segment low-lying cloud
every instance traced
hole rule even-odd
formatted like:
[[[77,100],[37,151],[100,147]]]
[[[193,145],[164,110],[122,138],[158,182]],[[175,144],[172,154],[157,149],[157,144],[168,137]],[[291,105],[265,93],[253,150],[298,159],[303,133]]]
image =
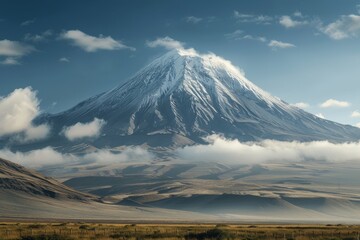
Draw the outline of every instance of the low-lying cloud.
[[[37,98],[36,91],[31,90],[31,87],[23,88],[16,89],[6,97],[0,97],[0,137],[9,135],[18,134],[15,139],[22,142],[41,139],[46,138],[50,131],[50,127],[46,125],[34,126],[32,122],[40,113],[39,102]]]
[[[106,123],[106,121],[102,119],[94,118],[94,120],[90,122],[86,123],[81,123],[79,122],[74,125],[66,127],[64,127],[63,132],[64,135],[68,140],[73,141],[84,138],[95,138],[99,136],[101,132],[101,130]]]
[[[215,162],[234,165],[243,164],[250,165],[270,162],[291,163],[296,162],[311,161],[339,163],[354,162],[360,162],[360,142],[334,143],[326,141],[300,142],[295,141],[291,142],[268,140],[257,142],[241,142],[237,140],[231,140],[217,135],[213,135],[206,138],[209,144],[189,146],[173,150],[173,155],[177,162],[191,163],[206,162]],[[102,149],[82,155],[78,155],[67,153],[61,153],[50,147],[26,152],[14,152],[7,149],[0,150],[0,157],[28,167],[38,169],[56,165],[97,163],[104,164],[138,162],[149,162],[157,158],[155,155],[142,147],[129,147],[121,151],[114,151],[110,149]]]
[[[222,162],[238,164],[256,164],[270,161],[293,162],[305,161],[309,160],[314,161],[345,162],[350,161],[360,161],[360,142],[338,143],[331,143],[327,141],[299,142],[288,142],[269,140],[258,142],[252,142],[244,143],[237,140],[231,140],[215,135],[214,135],[207,138],[210,144],[204,145],[188,146],[177,150],[178,156],[182,159],[190,161],[203,161]]]
[[[106,164],[124,162],[133,162],[150,161],[154,159],[154,156],[146,150],[139,147],[130,147],[120,152],[115,152],[108,149],[104,149],[83,155],[78,155],[67,153],[61,153],[50,147],[34,150],[27,152],[14,152],[8,149],[0,150],[0,158],[6,159],[21,165],[31,168],[38,169],[45,168],[51,166],[71,164],[75,163],[80,164],[93,163]]]

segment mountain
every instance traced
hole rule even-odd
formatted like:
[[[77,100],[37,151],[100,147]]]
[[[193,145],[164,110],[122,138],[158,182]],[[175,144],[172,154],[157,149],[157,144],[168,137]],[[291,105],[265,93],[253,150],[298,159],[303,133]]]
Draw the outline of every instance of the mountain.
[[[202,138],[210,134],[221,134],[230,138],[236,138],[243,141],[253,141],[265,139],[306,141],[315,140],[348,141],[360,139],[360,129],[347,125],[340,124],[317,117],[285,102],[261,89],[245,78],[243,73],[228,61],[213,54],[200,54],[192,49],[177,49],[169,52],[153,61],[138,72],[125,83],[118,86],[111,90],[85,100],[67,111],[52,115],[45,115],[36,121],[40,123],[47,122],[53,126],[53,137],[46,142],[55,145],[64,142],[65,138],[60,134],[64,126],[70,126],[79,122],[84,123],[89,122],[96,118],[105,120],[106,124],[100,137],[96,140],[87,140],[97,147],[106,146],[133,145],[146,143],[153,146],[160,146],[183,145],[203,142]]]

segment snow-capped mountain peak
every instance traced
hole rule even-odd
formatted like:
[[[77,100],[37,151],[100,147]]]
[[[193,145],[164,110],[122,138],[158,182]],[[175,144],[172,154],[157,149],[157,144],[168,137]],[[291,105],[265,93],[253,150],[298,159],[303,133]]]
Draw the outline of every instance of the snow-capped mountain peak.
[[[287,103],[261,89],[247,79],[242,71],[227,60],[212,53],[201,54],[193,49],[175,49],[152,61],[127,81],[111,90],[84,101],[68,111],[49,117],[54,124],[63,126],[80,122],[86,122],[95,118],[103,119],[108,123],[104,128],[105,134],[104,138],[121,139],[131,136],[147,142],[156,136],[177,135],[196,141],[207,135],[215,133],[244,140],[276,139],[285,140],[317,140],[323,139],[340,141],[354,139],[360,139],[360,130],[349,126],[345,126],[321,119]]]

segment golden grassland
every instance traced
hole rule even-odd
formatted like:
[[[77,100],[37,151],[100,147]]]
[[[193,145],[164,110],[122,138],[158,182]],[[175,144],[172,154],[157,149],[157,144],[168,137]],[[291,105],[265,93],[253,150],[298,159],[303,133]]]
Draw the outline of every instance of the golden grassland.
[[[18,239],[25,240],[69,240],[73,239],[96,240],[131,239],[137,240],[158,239],[162,239],[177,240],[182,239],[186,240],[197,239],[233,239],[256,240],[264,239],[307,240],[323,240],[327,239],[332,240],[359,240],[360,226],[356,225],[254,225],[250,225],[202,224],[130,224],[88,223],[68,223],[64,222],[54,223],[30,223],[24,222],[20,223],[10,222],[2,222],[0,225],[0,240]]]

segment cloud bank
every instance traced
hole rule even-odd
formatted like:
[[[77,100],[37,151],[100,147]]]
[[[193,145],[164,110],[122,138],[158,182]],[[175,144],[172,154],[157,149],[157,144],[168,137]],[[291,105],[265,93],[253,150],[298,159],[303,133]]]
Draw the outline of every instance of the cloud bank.
[[[205,161],[222,162],[238,164],[256,164],[270,161],[291,162],[308,161],[306,160],[317,161],[339,162],[356,161],[360,161],[360,142],[344,143],[337,144],[326,141],[302,142],[286,142],[269,140],[258,142],[243,143],[236,140],[229,140],[216,135],[212,135],[206,139],[211,143],[208,145],[204,145],[188,146],[177,150],[178,156],[182,159],[190,161]]]
[[[86,123],[81,123],[79,122],[74,125],[66,127],[64,127],[63,132],[64,135],[68,140],[73,141],[84,138],[95,138],[99,136],[102,128],[106,123],[103,119],[100,119],[94,118],[94,120],[90,122]]]
[[[14,152],[7,149],[0,150],[0,158],[6,159],[21,165],[32,168],[39,169],[50,166],[61,165],[72,163],[94,163],[105,164],[127,162],[133,162],[150,161],[154,158],[152,154],[147,151],[143,149],[138,147],[128,148],[121,152],[114,152],[110,150],[105,149],[79,156],[73,154],[61,153],[55,150],[51,147],[45,147],[47,148],[39,149],[27,152]]]
[[[99,50],[117,50],[124,49],[135,50],[135,48],[124,45],[121,41],[115,40],[110,36],[107,36],[99,35],[99,37],[92,36],[85,33],[79,30],[70,30],[63,32],[60,36],[60,38],[66,40],[70,41],[72,44],[81,48],[85,51],[88,52],[95,52]]]
[[[241,164],[251,165],[269,162],[289,163],[307,161],[312,161],[342,163],[360,162],[360,142],[332,143],[325,141],[301,142],[287,142],[268,140],[257,142],[241,142],[237,140],[230,140],[217,135],[212,135],[205,139],[210,143],[207,145],[197,145],[180,148],[174,150],[174,157],[177,161],[194,163],[201,162],[216,162],[236,165]],[[7,149],[0,150],[0,157],[28,167],[40,169],[45,167],[70,163],[81,164],[92,163],[105,164],[129,162],[147,162],[156,159],[154,155],[145,149],[140,147],[130,147],[120,152],[107,149],[103,149],[82,155],[78,155],[66,153],[61,153],[50,147],[26,152],[13,152]]]
[[[22,88],[16,89],[6,97],[0,97],[0,137],[8,135],[18,134],[15,139],[22,142],[25,141],[37,140],[41,139],[46,138],[50,131],[50,127],[46,125],[34,126],[32,123],[33,119],[38,116],[40,112],[39,103],[35,92],[30,87]]]

